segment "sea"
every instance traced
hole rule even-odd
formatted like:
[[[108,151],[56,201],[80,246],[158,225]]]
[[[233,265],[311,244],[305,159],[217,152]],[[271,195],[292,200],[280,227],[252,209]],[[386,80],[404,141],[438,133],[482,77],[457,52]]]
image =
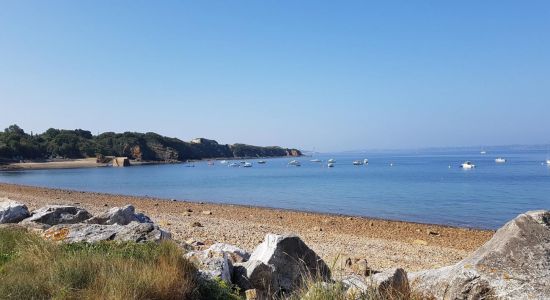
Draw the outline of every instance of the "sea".
[[[550,209],[550,167],[545,164],[549,152],[541,150],[509,149],[496,150],[481,154],[479,150],[448,149],[444,150],[402,151],[364,151],[341,153],[326,153],[296,158],[302,165],[298,167],[287,164],[294,158],[279,158],[263,159],[266,164],[258,164],[259,159],[246,159],[253,167],[230,167],[216,159],[211,166],[207,161],[179,164],[146,165],[121,168],[113,167],[47,170],[31,170],[0,172],[0,182],[55,188],[163,198],[170,199],[246,205],[407,221],[486,229],[496,229],[519,214],[529,210]],[[475,169],[464,169],[459,167],[466,160],[476,165]],[[369,163],[365,165],[353,165],[352,161],[368,159]],[[327,167],[327,159],[335,159],[334,168]],[[503,163],[495,163],[496,157],[504,157],[507,161]],[[237,163],[241,165],[241,160],[230,160]],[[310,162],[316,158],[323,162]]]

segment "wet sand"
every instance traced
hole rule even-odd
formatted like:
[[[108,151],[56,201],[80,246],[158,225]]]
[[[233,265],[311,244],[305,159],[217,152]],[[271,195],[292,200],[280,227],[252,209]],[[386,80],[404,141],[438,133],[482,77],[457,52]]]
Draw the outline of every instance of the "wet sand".
[[[494,231],[405,222],[303,212],[247,206],[190,202],[181,200],[106,194],[33,187],[0,183],[0,197],[6,197],[23,202],[32,210],[47,204],[69,204],[84,207],[94,214],[104,211],[112,207],[133,204],[137,211],[144,212],[163,227],[171,231],[176,241],[198,240],[206,243],[221,242],[229,243],[251,251],[261,242],[266,233],[290,233],[298,235],[329,264],[338,261],[337,265],[348,257],[366,259],[372,269],[382,269],[394,267],[402,267],[409,271],[439,267],[456,263],[490,239]],[[200,222],[203,227],[192,227],[193,222]]]

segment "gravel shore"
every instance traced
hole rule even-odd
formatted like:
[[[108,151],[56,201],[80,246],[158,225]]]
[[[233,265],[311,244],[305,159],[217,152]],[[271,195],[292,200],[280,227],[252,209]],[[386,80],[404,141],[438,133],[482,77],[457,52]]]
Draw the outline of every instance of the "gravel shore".
[[[84,207],[94,214],[104,211],[112,207],[133,204],[137,211],[144,212],[163,227],[171,231],[176,241],[198,240],[206,243],[221,242],[233,244],[250,251],[261,242],[266,233],[292,233],[298,235],[330,265],[333,261],[337,265],[348,257],[352,258],[367,259],[370,267],[376,270],[400,266],[408,271],[439,267],[456,263],[490,239],[494,231],[452,227],[357,217],[353,217],[234,205],[203,203],[145,197],[139,197],[32,187],[0,183],[0,197],[7,197],[25,203],[31,210],[47,204],[69,204]],[[197,222],[203,226],[191,226]]]

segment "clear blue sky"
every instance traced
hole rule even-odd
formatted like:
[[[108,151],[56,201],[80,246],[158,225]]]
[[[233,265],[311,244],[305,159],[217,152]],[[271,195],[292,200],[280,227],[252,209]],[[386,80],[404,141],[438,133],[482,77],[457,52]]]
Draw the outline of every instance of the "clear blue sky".
[[[267,1],[15,1],[0,1],[0,127],[16,123],[28,131],[42,132],[50,127],[90,129],[93,133],[107,131],[152,131],[186,140],[196,137],[209,137],[224,143],[242,142],[263,145],[278,145],[328,151],[374,148],[547,143],[550,139],[550,1],[377,1]]]

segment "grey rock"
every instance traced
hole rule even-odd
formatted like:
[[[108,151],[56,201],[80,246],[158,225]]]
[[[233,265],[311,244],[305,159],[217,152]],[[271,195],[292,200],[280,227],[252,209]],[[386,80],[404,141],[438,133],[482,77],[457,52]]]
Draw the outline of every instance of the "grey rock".
[[[85,210],[85,209],[73,206],[61,205],[52,205],[44,207],[38,209],[33,212],[32,216],[24,220],[23,222],[35,222],[49,225],[68,224],[73,224],[77,223],[82,222],[92,217],[92,215]]]
[[[389,270],[379,273],[373,275],[369,277],[369,281],[376,292],[385,299],[408,299],[411,292],[407,274],[405,270],[401,268],[394,268],[396,269]]]
[[[371,287],[365,280],[365,278],[361,276],[354,274],[355,275],[350,275],[343,278],[342,279],[341,281],[344,286],[347,290],[348,294],[351,294],[355,296],[358,296],[362,294],[367,292]]]
[[[153,241],[157,242],[162,240],[171,239],[171,233],[162,229],[157,225],[153,223],[146,223],[132,222],[126,226],[122,226],[122,228],[115,236],[114,240],[121,241],[133,241],[138,242]]]
[[[125,226],[116,224],[114,225],[87,224],[83,223],[75,224],[62,224],[53,226],[44,232],[44,237],[51,240],[70,243],[81,242],[87,242],[91,243],[110,240],[123,241],[143,242],[150,241],[157,242],[162,240],[171,238],[170,233],[160,229],[157,225],[150,223],[143,223],[133,222]]]
[[[220,278],[228,283],[232,283],[232,279],[233,267],[231,262],[228,257],[227,253],[204,250],[205,251],[192,251],[187,253],[186,256],[189,260],[196,264],[202,277],[206,279]]]
[[[409,278],[413,291],[426,297],[434,297],[438,299],[485,299],[489,298],[504,299],[548,299],[550,292],[550,211],[530,211],[520,215],[500,228],[489,241],[472,254],[455,265],[433,270],[427,270],[411,274]]]
[[[108,211],[100,215],[93,217],[86,221],[87,223],[92,224],[112,225],[115,224],[122,225],[126,225],[132,222],[147,223],[152,223],[151,219],[147,216],[141,213],[136,214],[134,206],[130,205],[127,205],[123,207],[113,207]]]
[[[257,260],[250,260],[244,263],[238,263],[234,265],[233,278],[234,283],[236,284],[244,290],[251,289],[256,289],[264,294],[270,294],[275,293],[279,290],[278,283],[275,279],[274,274],[275,271],[274,266],[266,264]]]
[[[212,245],[205,251],[210,251],[222,253],[226,253],[227,254],[229,259],[234,263],[238,263],[247,261],[250,257],[250,253],[236,246],[224,243],[216,243]]]
[[[11,223],[17,223],[30,216],[30,214],[26,205],[13,201],[7,198],[0,198],[0,224]]]
[[[247,262],[241,265],[246,269],[246,272],[240,272],[242,277],[245,273],[249,283],[250,282],[253,288],[264,291],[268,290],[274,293],[290,293],[300,286],[304,275],[313,279],[326,280],[330,280],[330,270],[323,260],[298,237],[293,235],[283,235],[267,234],[264,241],[256,249],[252,254]],[[251,278],[252,274],[257,274],[257,277]]]

